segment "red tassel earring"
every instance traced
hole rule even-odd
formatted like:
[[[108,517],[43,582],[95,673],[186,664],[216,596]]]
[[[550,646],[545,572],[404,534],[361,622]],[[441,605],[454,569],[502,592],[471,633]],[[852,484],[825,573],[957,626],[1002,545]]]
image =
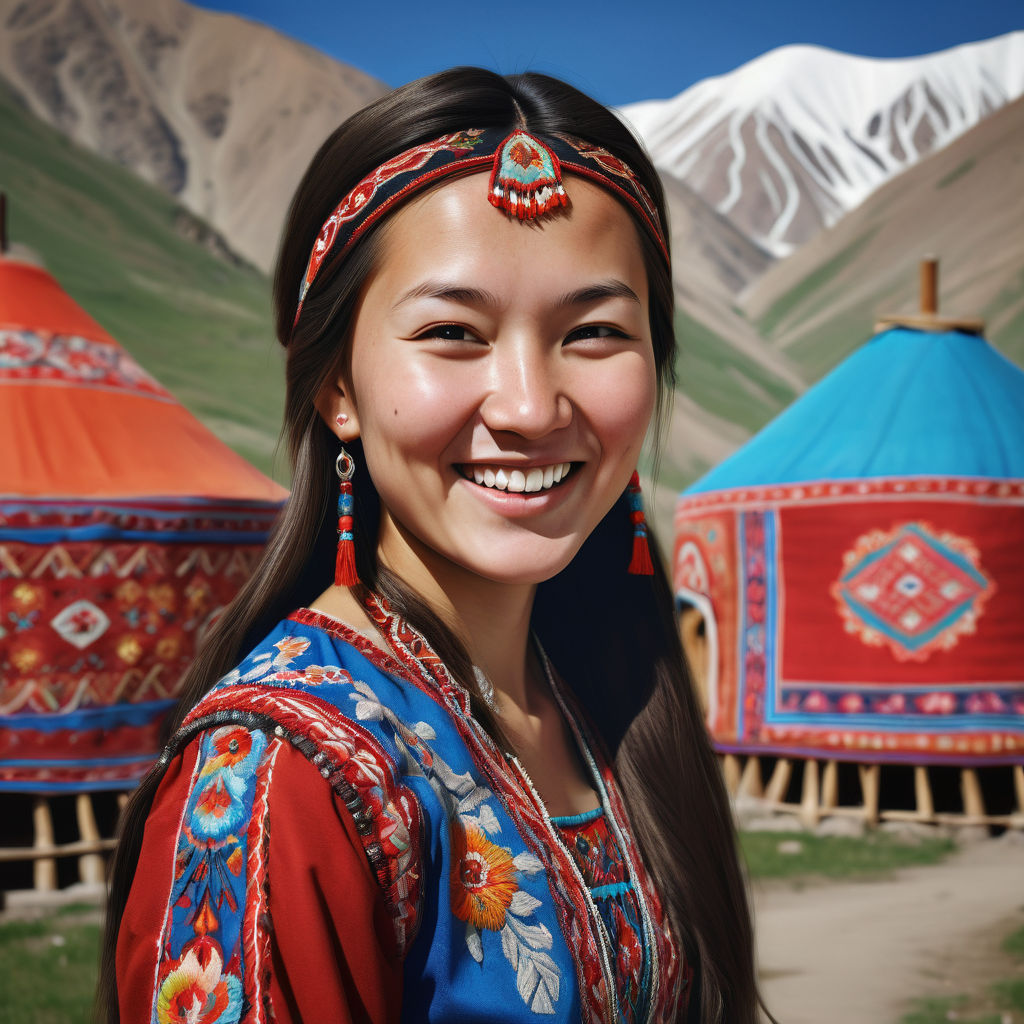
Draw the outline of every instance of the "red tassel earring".
[[[337,586],[352,586],[360,582],[356,567],[353,533],[353,510],[352,479],[355,469],[354,459],[343,447],[336,461],[336,471],[340,480],[340,489],[338,501],[338,531],[339,537],[336,560],[334,581]]]
[[[629,574],[653,576],[654,571],[647,539],[647,528],[643,508],[640,484],[638,473],[634,471],[631,477],[628,489],[630,512],[630,519],[633,525],[633,540],[632,555],[628,570]]]

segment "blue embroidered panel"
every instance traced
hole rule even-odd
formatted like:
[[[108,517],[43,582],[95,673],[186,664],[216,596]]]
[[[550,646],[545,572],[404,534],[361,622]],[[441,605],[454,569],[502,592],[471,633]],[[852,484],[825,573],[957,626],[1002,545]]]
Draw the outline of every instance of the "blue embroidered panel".
[[[538,1016],[578,1022],[582,1017],[575,960],[563,935],[545,866],[531,850],[505,808],[508,800],[522,800],[510,788],[499,795],[481,776],[450,712],[418,686],[399,676],[385,672],[339,635],[295,618],[281,622],[239,667],[219,682],[212,695],[223,698],[229,688],[251,685],[280,690],[283,702],[288,692],[313,694],[374,737],[399,777],[418,799],[423,824],[422,902],[416,937],[405,955],[403,1020],[460,1021],[484,1017],[492,1021],[517,1021]]]

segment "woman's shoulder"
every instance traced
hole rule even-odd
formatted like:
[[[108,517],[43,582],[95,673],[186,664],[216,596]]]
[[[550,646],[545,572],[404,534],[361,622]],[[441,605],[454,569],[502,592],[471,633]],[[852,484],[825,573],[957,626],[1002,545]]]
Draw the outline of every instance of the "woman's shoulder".
[[[320,612],[302,608],[281,620],[241,658],[237,665],[215,682],[184,718],[182,728],[188,737],[205,728],[244,713],[280,726],[298,726],[303,716],[335,721],[361,718],[360,705],[371,693],[374,700],[399,708],[407,701],[406,692],[417,687],[401,664],[366,636],[342,622]]]

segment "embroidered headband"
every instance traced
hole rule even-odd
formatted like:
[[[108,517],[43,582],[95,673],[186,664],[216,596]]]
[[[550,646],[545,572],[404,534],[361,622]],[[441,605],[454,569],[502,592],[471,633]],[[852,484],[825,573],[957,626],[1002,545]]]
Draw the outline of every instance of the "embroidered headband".
[[[341,257],[381,216],[417,192],[444,177],[469,173],[491,166],[487,201],[521,220],[535,219],[569,204],[561,176],[563,168],[598,183],[635,212],[668,263],[668,249],[653,199],[630,168],[620,159],[600,146],[562,135],[546,136],[544,140],[521,129],[508,133],[503,129],[473,129],[445,135],[399,154],[374,170],[344,196],[319,231],[302,281],[295,321],[299,318],[306,294],[324,264]]]

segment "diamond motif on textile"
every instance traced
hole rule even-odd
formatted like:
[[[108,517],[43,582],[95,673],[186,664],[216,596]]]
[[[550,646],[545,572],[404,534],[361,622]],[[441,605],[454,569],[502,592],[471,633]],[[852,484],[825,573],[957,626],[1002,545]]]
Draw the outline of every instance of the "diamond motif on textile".
[[[87,600],[79,600],[66,607],[49,623],[61,637],[79,649],[84,649],[105,633],[110,624],[109,618],[99,607]]]
[[[847,630],[869,646],[887,646],[898,660],[927,660],[935,651],[952,649],[963,635],[973,633],[985,603],[995,590],[995,584],[980,567],[978,551],[969,539],[937,530],[926,522],[910,522],[887,531],[875,530],[861,536],[844,556],[843,572],[831,589]]]

